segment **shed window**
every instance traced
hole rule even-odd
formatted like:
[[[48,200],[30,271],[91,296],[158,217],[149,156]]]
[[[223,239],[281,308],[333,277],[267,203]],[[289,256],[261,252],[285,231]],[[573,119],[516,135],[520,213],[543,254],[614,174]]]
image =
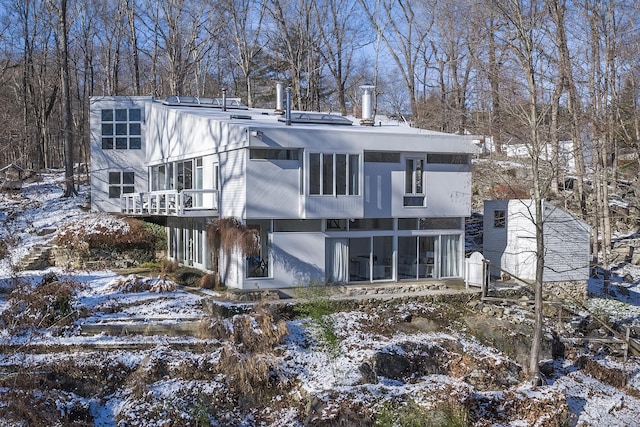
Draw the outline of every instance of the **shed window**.
[[[494,228],[504,228],[506,224],[506,214],[505,210],[494,210]]]

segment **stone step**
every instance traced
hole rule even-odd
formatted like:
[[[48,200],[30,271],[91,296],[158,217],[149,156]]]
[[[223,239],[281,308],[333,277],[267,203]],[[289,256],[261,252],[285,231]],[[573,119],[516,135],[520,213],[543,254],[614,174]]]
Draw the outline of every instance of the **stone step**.
[[[51,248],[50,246],[41,246],[34,249],[28,254],[19,261],[17,266],[20,271],[31,270],[38,270],[43,269],[50,266]]]

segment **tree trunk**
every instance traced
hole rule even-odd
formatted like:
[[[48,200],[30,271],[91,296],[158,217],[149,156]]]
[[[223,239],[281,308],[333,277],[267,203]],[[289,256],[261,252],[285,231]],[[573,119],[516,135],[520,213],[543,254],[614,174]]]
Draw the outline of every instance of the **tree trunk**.
[[[69,197],[77,194],[74,181],[73,137],[71,103],[70,80],[68,53],[68,36],[67,13],[67,0],[60,0],[60,5],[58,11],[58,20],[59,54],[62,96],[61,102],[62,106],[62,116],[64,147],[65,159],[64,158],[65,170],[65,186],[64,197]]]

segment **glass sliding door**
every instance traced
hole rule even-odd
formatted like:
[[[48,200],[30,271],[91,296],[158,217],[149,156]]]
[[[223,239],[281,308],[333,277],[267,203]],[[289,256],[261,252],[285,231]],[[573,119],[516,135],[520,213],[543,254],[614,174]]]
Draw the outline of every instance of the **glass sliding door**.
[[[349,267],[349,276],[351,281],[370,281],[371,277],[370,269],[371,251],[371,238],[368,237],[364,238],[349,238],[349,245],[350,260]]]
[[[335,239],[326,239],[326,282],[333,284],[349,283],[349,240],[345,238],[337,238]]]
[[[422,236],[418,237],[398,237],[398,279],[420,279],[433,278],[437,276],[435,259],[437,259],[436,246],[437,236]]]
[[[392,264],[393,238],[390,236],[377,236],[373,238],[373,245],[372,258],[373,260],[371,273],[374,280],[385,280],[392,279]]]
[[[398,237],[398,264],[397,268],[398,279],[417,279],[417,246],[416,237]]]
[[[418,274],[418,278],[431,278],[436,277],[435,265],[436,253],[436,241],[437,237],[433,236],[423,236],[418,238],[418,254],[419,254],[417,262],[418,266],[417,270]]]
[[[460,235],[443,235],[441,238],[441,251],[440,274],[441,277],[460,277],[461,275],[460,257],[461,253],[460,242]]]

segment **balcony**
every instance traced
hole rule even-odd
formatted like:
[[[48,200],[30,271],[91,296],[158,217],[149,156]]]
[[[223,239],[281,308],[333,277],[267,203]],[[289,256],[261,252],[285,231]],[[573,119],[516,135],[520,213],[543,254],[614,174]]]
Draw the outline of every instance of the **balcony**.
[[[121,213],[128,215],[145,216],[189,216],[193,217],[208,216],[218,216],[218,191],[206,189],[186,189],[181,191],[173,190],[166,190],[141,193],[130,193],[122,194],[120,198],[120,205]]]

